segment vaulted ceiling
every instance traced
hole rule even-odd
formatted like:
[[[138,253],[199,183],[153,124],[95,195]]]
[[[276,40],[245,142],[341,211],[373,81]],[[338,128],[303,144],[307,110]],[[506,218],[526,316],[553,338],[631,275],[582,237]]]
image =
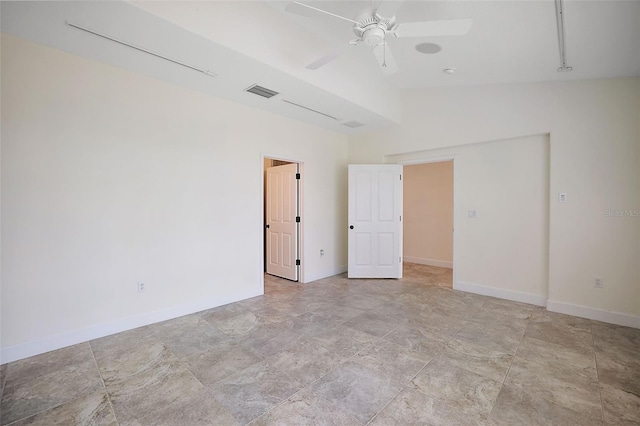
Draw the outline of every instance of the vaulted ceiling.
[[[19,36],[69,52],[207,93],[226,98],[344,133],[365,132],[401,122],[400,92],[435,86],[497,84],[640,76],[640,1],[564,1],[567,60],[573,72],[557,73],[560,64],[555,1],[404,1],[384,0],[386,10],[393,10],[399,22],[471,18],[473,23],[467,35],[389,39],[388,44],[400,70],[391,76],[383,76],[370,48],[363,44],[348,47],[340,57],[315,71],[305,66],[354,38],[350,22],[323,14],[307,17],[285,11],[290,2],[276,1],[42,2],[2,2],[2,31]],[[372,7],[372,1],[313,1],[306,4],[352,19],[362,10]],[[212,76],[189,69],[69,25],[69,23],[166,57],[217,74]],[[280,93],[268,99],[245,93],[244,89],[256,83]],[[422,43],[436,44],[442,49],[434,54],[419,53],[415,47]],[[353,120],[364,125],[355,129],[344,125]],[[455,74],[443,73],[445,68],[456,68]]]

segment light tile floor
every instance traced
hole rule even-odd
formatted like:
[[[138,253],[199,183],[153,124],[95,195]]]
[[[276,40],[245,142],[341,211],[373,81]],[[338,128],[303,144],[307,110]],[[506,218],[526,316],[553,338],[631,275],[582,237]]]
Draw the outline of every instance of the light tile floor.
[[[451,290],[450,270],[406,264],[403,280],[350,280],[340,275],[304,285],[266,276],[265,295],[0,366],[1,425],[246,425],[403,425],[422,424],[445,425],[603,425],[640,424],[640,331],[548,312],[542,308]]]

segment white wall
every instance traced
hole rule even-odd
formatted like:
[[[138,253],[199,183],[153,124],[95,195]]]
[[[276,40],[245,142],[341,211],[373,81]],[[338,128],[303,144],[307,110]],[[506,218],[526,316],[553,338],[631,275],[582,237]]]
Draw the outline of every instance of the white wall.
[[[540,134],[550,134],[550,232],[549,255],[549,309],[640,327],[640,218],[628,216],[614,218],[605,216],[605,209],[640,209],[640,130],[638,116],[640,105],[640,78],[551,83],[443,88],[405,92],[403,99],[403,124],[376,134],[351,138],[349,150],[350,162],[385,162],[390,155]],[[593,288],[594,277],[602,277],[606,286],[602,289]],[[557,203],[558,192],[568,192],[569,203]]]
[[[346,137],[294,121],[38,45],[12,36],[2,35],[2,363],[140,325],[262,294],[262,154],[304,161],[305,179],[305,279],[309,281],[341,272],[346,264]],[[147,289],[143,294],[136,291],[139,280],[145,282]],[[318,253],[321,247],[327,254],[321,259]]]
[[[409,262],[451,268],[453,260],[453,161],[448,161],[408,165],[403,168],[403,260]]]
[[[396,162],[418,159],[453,157],[455,162],[454,172],[455,188],[455,224],[456,244],[454,288],[541,305],[545,305],[547,298],[547,289],[549,217],[549,146],[547,134],[522,138],[454,147],[389,157],[389,161]],[[469,211],[475,211],[476,218],[469,217]]]

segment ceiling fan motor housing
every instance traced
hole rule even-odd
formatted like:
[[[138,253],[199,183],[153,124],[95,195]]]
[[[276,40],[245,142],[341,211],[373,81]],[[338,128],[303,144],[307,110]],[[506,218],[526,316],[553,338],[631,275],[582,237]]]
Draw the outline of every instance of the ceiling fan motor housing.
[[[359,24],[354,25],[353,32],[369,46],[376,46],[384,42],[385,40],[386,33],[394,30],[395,22],[395,18],[383,18],[377,14],[375,9],[369,9],[363,11],[356,19]]]

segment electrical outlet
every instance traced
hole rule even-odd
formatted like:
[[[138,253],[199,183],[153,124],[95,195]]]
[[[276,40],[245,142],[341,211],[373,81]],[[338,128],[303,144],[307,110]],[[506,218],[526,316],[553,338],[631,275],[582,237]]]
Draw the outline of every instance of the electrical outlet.
[[[604,285],[603,280],[602,278],[595,278],[594,285],[595,288],[603,288]]]
[[[141,282],[138,282],[138,292],[144,292],[145,290],[145,283]]]
[[[567,193],[559,193],[558,200],[559,198],[559,202],[564,203],[568,202],[567,201]]]
[[[324,256],[325,252],[324,254],[324,249],[320,249],[320,256]]]
[[[475,210],[469,210],[468,213],[468,217],[471,218],[477,218],[477,211]]]

